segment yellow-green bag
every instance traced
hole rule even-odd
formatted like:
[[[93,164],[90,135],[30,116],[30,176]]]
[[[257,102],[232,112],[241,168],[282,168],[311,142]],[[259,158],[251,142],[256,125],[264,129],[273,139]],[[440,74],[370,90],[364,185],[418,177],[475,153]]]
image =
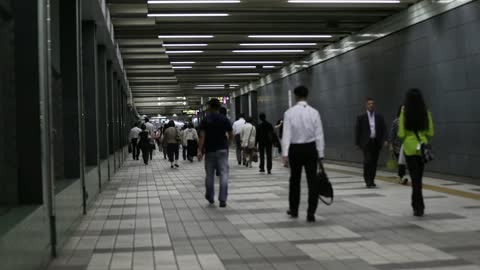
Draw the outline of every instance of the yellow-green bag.
[[[392,154],[387,162],[387,168],[390,170],[397,170],[398,168],[398,163],[396,157]]]

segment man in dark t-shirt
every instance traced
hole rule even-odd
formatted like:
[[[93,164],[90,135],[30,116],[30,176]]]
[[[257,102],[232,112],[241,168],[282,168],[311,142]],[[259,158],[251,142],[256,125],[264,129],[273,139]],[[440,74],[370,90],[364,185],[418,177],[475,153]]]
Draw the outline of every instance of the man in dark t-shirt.
[[[223,115],[218,112],[221,106],[219,99],[213,99],[208,102],[209,108],[209,112],[204,120],[200,123],[200,135],[198,149],[198,158],[200,162],[205,154],[205,161],[206,179],[205,183],[206,187],[206,193],[205,197],[212,205],[214,202],[214,186],[215,170],[218,170],[220,181],[220,190],[219,195],[220,207],[226,207],[226,202],[228,194],[228,147],[233,138],[232,127],[228,119]]]

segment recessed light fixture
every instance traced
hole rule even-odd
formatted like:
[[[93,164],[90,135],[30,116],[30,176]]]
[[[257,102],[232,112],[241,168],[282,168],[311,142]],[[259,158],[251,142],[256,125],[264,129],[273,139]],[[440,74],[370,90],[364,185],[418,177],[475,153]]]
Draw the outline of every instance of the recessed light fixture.
[[[165,1],[159,0],[152,0],[148,1],[148,4],[197,4],[216,3],[239,3],[242,1],[238,0],[182,0],[163,0]]]
[[[189,39],[206,38],[212,38],[215,36],[211,35],[159,35],[158,38],[163,39]]]
[[[226,13],[164,13],[162,14],[149,14],[146,16],[151,17],[225,17],[230,15]]]
[[[215,68],[222,69],[253,69],[257,67],[255,66],[218,66]]]
[[[287,2],[292,3],[315,3],[334,4],[338,3],[341,4],[396,4],[400,3],[400,0],[290,0]]]
[[[191,66],[173,66],[172,69],[190,69],[193,67]]]
[[[270,69],[275,68],[275,66],[263,66],[264,69]]]
[[[164,53],[171,54],[190,54],[203,53],[203,51],[199,50],[190,50],[186,51],[167,51]]]
[[[197,62],[189,61],[175,61],[177,62],[173,61],[175,62],[169,62],[172,64],[194,64]]]
[[[191,44],[163,44],[163,47],[204,47],[209,45],[204,43],[199,43],[193,44],[193,43]]]
[[[315,46],[318,44],[316,43],[241,43],[240,46]]]
[[[223,61],[220,63],[225,64],[281,64],[284,62],[282,61]]]
[[[232,52],[237,53],[300,53],[305,51],[303,50],[235,50]]]
[[[252,38],[332,38],[332,36],[330,35],[250,35],[247,37]]]

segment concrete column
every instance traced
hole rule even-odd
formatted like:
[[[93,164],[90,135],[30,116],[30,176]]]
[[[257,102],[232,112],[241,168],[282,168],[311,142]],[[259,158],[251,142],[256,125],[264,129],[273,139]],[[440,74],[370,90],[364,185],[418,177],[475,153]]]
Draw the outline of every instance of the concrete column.
[[[39,58],[37,46],[38,42],[38,25],[37,0],[26,0],[24,1],[12,1],[15,21],[14,27],[15,39],[15,84],[16,104],[16,121],[14,124],[10,118],[8,121],[16,130],[16,140],[12,140],[12,144],[16,144],[17,165],[18,179],[19,203],[24,204],[43,204],[42,190],[41,147],[39,80]]]
[[[108,123],[107,86],[107,67],[106,50],[105,46],[99,46],[98,49],[98,98],[99,108],[98,114],[99,126],[99,147],[100,159],[104,160],[108,158],[108,132],[107,127]]]
[[[243,94],[245,95],[240,96],[240,107],[241,105],[240,111],[246,115],[246,117],[250,116],[249,111],[249,98],[248,94]]]
[[[81,163],[81,154],[82,152],[80,142],[82,130],[80,129],[83,111],[82,102],[83,97],[81,85],[82,72],[81,67],[81,29],[80,6],[78,0],[72,1],[60,1],[60,33],[61,45],[61,71],[63,90],[63,121],[63,136],[65,139],[65,143],[63,155],[64,157],[64,174],[65,178],[80,178],[82,168]]]
[[[98,137],[98,100],[97,77],[97,52],[96,29],[95,21],[84,21],[82,25],[82,38],[83,84],[85,104],[85,109],[86,143],[85,147],[86,151],[86,160],[87,166],[95,166],[99,164]]]
[[[248,96],[249,100],[249,114],[253,119],[253,123],[256,124],[258,123],[258,116],[257,97],[257,92],[255,91],[251,91],[253,92],[249,92]]]
[[[234,115],[236,121],[239,117],[241,113],[241,96],[238,96],[234,98],[235,116]]]

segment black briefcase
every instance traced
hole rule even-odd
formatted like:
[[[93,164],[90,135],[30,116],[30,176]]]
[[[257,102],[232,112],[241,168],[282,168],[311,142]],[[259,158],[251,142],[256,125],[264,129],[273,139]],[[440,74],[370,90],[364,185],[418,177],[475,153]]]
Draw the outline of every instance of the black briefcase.
[[[316,184],[317,182],[319,198],[323,203],[327,205],[331,205],[333,203],[334,197],[334,193],[332,185],[326,173],[322,162],[320,162],[320,170],[318,174],[317,175]]]

